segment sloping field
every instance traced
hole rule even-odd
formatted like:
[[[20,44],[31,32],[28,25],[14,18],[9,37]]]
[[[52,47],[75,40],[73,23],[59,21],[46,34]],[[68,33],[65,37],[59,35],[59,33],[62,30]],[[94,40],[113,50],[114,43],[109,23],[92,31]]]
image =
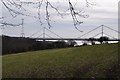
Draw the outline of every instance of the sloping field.
[[[87,46],[71,48],[58,49],[48,50],[29,52],[16,54],[8,55],[4,55],[3,58],[3,78],[80,78],[97,78],[116,77],[116,68],[118,56],[118,44],[105,44],[101,45]]]

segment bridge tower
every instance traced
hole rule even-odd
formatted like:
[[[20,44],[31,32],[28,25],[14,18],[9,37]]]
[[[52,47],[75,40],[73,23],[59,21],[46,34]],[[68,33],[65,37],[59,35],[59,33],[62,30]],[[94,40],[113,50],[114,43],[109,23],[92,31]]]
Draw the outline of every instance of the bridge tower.
[[[2,34],[0,35],[4,35],[4,30],[5,30],[4,26],[6,25],[2,24],[1,25],[1,30]],[[2,22],[3,24],[3,19]]]
[[[23,24],[24,26],[24,19],[22,19],[22,23],[21,26],[22,24],[21,31],[20,37],[25,37],[24,28]]]
[[[43,27],[43,40],[45,43],[45,35],[46,35],[45,31],[45,27]]]
[[[103,37],[104,33],[104,25],[101,25],[102,29],[101,37]]]

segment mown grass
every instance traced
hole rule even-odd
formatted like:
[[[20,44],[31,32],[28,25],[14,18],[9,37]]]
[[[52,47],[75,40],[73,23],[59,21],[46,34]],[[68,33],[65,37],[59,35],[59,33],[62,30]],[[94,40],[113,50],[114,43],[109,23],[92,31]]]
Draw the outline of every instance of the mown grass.
[[[0,80],[2,77],[2,57],[0,53]]]
[[[100,78],[112,77],[116,76],[115,71],[114,72],[116,63],[117,65],[118,55],[118,44],[105,44],[101,45],[87,46],[72,48],[58,49],[48,50],[38,51],[22,53],[9,55],[4,55],[3,58],[3,78],[97,78],[95,77]]]

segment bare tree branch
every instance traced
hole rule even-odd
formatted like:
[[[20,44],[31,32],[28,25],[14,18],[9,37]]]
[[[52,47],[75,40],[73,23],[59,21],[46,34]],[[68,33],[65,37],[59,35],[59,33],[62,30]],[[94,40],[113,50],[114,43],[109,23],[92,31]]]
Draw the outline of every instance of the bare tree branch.
[[[49,4],[47,0],[46,5],[46,20],[49,27],[50,29],[52,27],[50,23],[50,17],[48,9],[48,4]]]
[[[62,17],[63,15],[60,11],[49,2],[48,3],[51,7],[52,8]]]
[[[23,24],[13,24],[5,22],[0,22],[0,24],[8,26],[16,27],[17,26],[21,26]]]
[[[96,4],[92,3],[91,3],[87,0],[86,1],[86,6],[88,7],[92,5],[92,6]]]
[[[41,24],[42,25],[43,24],[41,20],[41,12],[40,14],[41,10],[41,7],[43,3],[43,0],[41,0],[40,2],[39,0],[38,11],[38,17],[39,21]]]
[[[77,28],[77,25],[81,25],[79,24],[84,23],[82,22],[77,19],[77,15],[82,16],[77,12],[76,12],[70,0],[68,0],[69,4],[69,6],[71,14],[75,28],[79,31],[82,32],[82,31]]]
[[[47,0],[38,0],[35,2],[32,1],[30,2],[31,1],[27,2],[28,1],[24,2],[20,0],[1,0],[2,3],[9,12],[13,18],[14,18],[19,15],[33,17],[39,20],[40,24],[42,25],[43,23],[42,18],[43,16],[41,14],[42,6],[46,7],[45,8],[45,12],[47,25],[48,25],[50,29],[52,27],[51,22],[52,21],[50,15],[51,11],[50,13],[49,8],[54,9],[59,16],[60,14],[61,19],[64,15],[65,17],[65,14],[61,13],[62,12],[49,1]],[[69,9],[68,9],[72,18],[74,26],[76,27],[74,28],[81,32],[83,31],[79,30],[77,26],[83,23],[81,20],[77,20],[80,18],[78,17],[87,18],[90,16],[83,14],[82,15],[82,11],[77,11],[75,8],[75,6],[77,2],[76,2],[74,6],[73,5],[71,1],[69,0],[67,0],[69,5]],[[24,6],[25,5],[32,6],[37,5],[37,17],[36,15],[34,16],[30,13],[28,11]],[[89,7],[90,5],[94,5],[87,0],[85,0],[86,2],[87,7]]]

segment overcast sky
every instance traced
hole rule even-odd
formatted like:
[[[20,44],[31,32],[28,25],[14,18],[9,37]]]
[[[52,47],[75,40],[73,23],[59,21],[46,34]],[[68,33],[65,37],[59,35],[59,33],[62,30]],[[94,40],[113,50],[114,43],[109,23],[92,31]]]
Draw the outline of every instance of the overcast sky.
[[[76,38],[89,31],[103,24],[104,25],[105,25],[116,30],[118,30],[118,1],[120,0],[88,0],[91,2],[97,5],[93,6],[91,6],[87,8],[84,2],[83,0],[82,0],[83,2],[81,2],[78,0],[70,0],[75,2],[72,4],[76,4],[76,7],[74,7],[78,10],[84,10],[86,14],[89,14],[89,18],[77,18],[84,23],[77,27],[84,32],[81,32],[77,31],[73,25],[71,16],[69,15],[63,16],[63,18],[57,15],[53,9],[49,9],[50,14],[51,12],[51,17],[52,21],[51,24],[52,26],[50,30],[54,32],[62,37]],[[9,13],[7,9],[4,8],[4,6],[0,7],[1,10],[2,8],[2,14],[0,11],[1,16],[5,17],[4,21],[11,23],[12,23],[16,24],[21,23],[21,18],[24,18],[24,30],[25,36],[29,36],[36,32],[42,28],[44,27],[48,28],[47,24],[46,26],[46,22],[44,18],[44,17],[42,19],[42,20],[44,23],[42,26],[40,25],[39,20],[32,17],[18,16],[16,18],[12,18],[12,17]],[[17,27],[8,27],[10,26],[4,28],[3,33],[4,34],[12,36],[20,36],[21,30],[21,26]],[[57,7],[61,10],[64,11],[68,9],[68,5],[67,0],[49,0],[53,5]],[[104,32],[112,36],[116,37],[118,36],[116,32],[109,30],[106,27]],[[27,8],[30,13],[34,15],[38,14],[37,13],[37,10],[35,8],[28,6]],[[91,37],[101,32],[101,28],[90,34],[86,36],[84,37]],[[56,36],[52,34],[47,31],[46,30],[46,34],[48,34],[52,37],[56,37]],[[42,34],[42,30],[37,34],[35,35],[36,37]],[[45,9],[43,5],[42,10],[42,16],[44,16],[44,8]],[[28,0],[26,1],[30,1],[32,0]],[[77,5],[76,3],[77,1]],[[53,22],[54,21],[56,22]]]

